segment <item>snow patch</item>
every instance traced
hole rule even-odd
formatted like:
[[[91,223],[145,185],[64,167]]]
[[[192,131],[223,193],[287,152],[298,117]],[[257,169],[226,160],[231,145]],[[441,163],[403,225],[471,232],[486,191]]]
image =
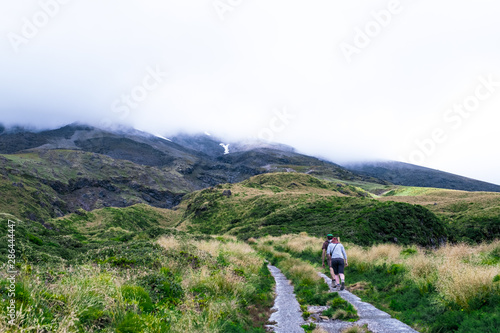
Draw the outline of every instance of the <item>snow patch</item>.
[[[156,134],[153,134],[157,137],[165,140],[172,142],[171,140],[160,135]]]
[[[230,144],[225,145],[224,143],[220,143],[220,147],[221,145],[224,149],[224,154],[229,154],[229,146]]]

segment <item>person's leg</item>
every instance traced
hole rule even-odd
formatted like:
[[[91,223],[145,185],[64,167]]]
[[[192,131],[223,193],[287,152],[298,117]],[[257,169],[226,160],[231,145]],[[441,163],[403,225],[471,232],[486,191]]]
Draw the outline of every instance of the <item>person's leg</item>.
[[[340,263],[339,261],[339,269],[338,267],[341,283],[341,285],[340,290],[344,290],[345,284],[344,266],[344,262],[343,259]]]
[[[338,262],[336,260],[332,259],[332,266],[334,275],[333,273],[332,276],[332,281],[335,281],[335,286],[339,285],[339,279]]]

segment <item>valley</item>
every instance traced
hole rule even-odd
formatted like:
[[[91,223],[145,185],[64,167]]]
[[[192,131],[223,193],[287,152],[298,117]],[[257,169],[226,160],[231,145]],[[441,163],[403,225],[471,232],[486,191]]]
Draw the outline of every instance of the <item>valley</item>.
[[[332,232],[347,244],[347,252],[358,256],[346,274],[353,277],[351,284],[364,283],[365,288],[359,294],[419,331],[436,332],[451,324],[446,314],[455,315],[457,306],[470,312],[461,319],[467,328],[482,311],[496,318],[498,314],[492,303],[498,296],[498,239],[500,235],[500,192],[486,191],[494,185],[468,180],[467,185],[480,189],[472,191],[438,188],[442,182],[439,172],[428,172],[427,177],[437,187],[421,187],[391,183],[389,177],[348,169],[334,163],[298,153],[286,146],[254,143],[231,144],[229,155],[214,137],[181,135],[168,140],[134,130],[107,131],[83,125],[70,125],[57,130],[34,133],[18,129],[0,135],[0,256],[8,256],[8,220],[15,222],[17,274],[15,288],[19,330],[35,326],[39,332],[179,332],[187,330],[205,332],[264,332],[273,298],[273,281],[264,259],[276,264],[297,286],[311,283],[310,290],[304,287],[301,305],[332,304],[321,279],[310,277],[319,271],[321,241],[327,232]],[[447,297],[446,284],[456,278],[426,280],[412,269],[417,262],[406,260],[408,252],[435,270],[438,262],[451,260],[434,253],[450,246],[456,246],[473,254],[457,259],[459,265],[475,265],[472,269],[487,269],[489,281],[482,281],[485,293],[478,301],[471,296],[464,301]],[[430,302],[431,297],[445,297],[437,310],[440,316],[419,317],[396,298],[397,291],[376,279],[388,279],[404,289],[400,294],[414,302]],[[4,301],[8,299],[9,286],[6,274],[0,275],[0,295]],[[300,266],[308,264],[304,277],[294,277],[293,265]],[[370,251],[383,253],[371,262],[364,262]],[[0,316],[7,316],[2,308]]]

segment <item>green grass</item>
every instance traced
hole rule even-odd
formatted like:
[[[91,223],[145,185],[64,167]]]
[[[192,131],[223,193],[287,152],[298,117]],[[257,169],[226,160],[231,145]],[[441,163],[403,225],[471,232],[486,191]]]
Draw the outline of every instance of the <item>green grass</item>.
[[[263,326],[267,320],[273,299],[272,293],[274,281],[262,259],[245,244],[231,240],[209,240],[198,242],[188,235],[171,236],[166,243],[157,242],[153,239],[127,242],[94,249],[79,254],[71,266],[61,259],[59,263],[36,264],[19,262],[20,275],[16,279],[16,307],[19,311],[15,327],[8,328],[13,332],[21,332],[35,325],[39,331],[62,332],[182,332],[189,331],[212,332],[265,332]],[[10,299],[6,277],[3,272],[0,276],[0,298],[4,302]],[[4,306],[0,310],[0,331],[7,331],[6,310]],[[20,238],[17,244],[21,247],[24,241]],[[20,258],[24,254],[18,250]]]
[[[366,266],[351,265],[345,270],[350,284],[358,282],[368,282],[367,289],[354,292],[364,300],[389,313],[394,317],[417,328],[423,332],[494,332],[500,323],[500,293],[493,293],[486,297],[471,301],[472,308],[465,310],[453,302],[446,305],[436,301],[439,297],[433,284],[427,286],[425,291],[414,283],[405,278],[403,271],[396,272],[386,265],[376,265],[366,270]]]
[[[45,222],[53,218],[73,212],[80,207],[87,207],[91,209],[103,208],[107,205],[119,206],[150,202],[160,206],[166,201],[162,196],[171,197],[180,196],[192,190],[192,186],[185,181],[180,174],[153,167],[138,165],[128,161],[114,159],[107,156],[87,152],[68,150],[51,150],[34,153],[18,154],[0,154],[0,212],[13,214],[25,220]],[[87,189],[86,193],[78,193],[83,188]]]
[[[437,245],[448,237],[446,225],[431,212],[423,206],[392,202],[381,202],[366,197],[346,187],[323,181],[307,175],[285,174],[269,174],[254,177],[240,184],[220,186],[192,193],[185,198],[180,208],[185,209],[183,223],[190,232],[213,233],[226,233],[236,235],[242,239],[270,235],[279,235],[305,231],[313,235],[323,235],[326,230],[336,229],[340,237],[349,241],[366,245],[383,242],[396,242],[400,244],[418,244],[424,246]],[[229,198],[222,195],[225,189],[231,189],[233,195]],[[283,191],[278,193],[275,186]]]
[[[294,286],[294,292],[301,307],[303,319],[307,320],[310,314],[307,310],[307,306],[321,306],[328,305],[329,309],[322,314],[335,319],[349,321],[355,321],[359,319],[356,309],[349,303],[341,298],[336,292],[331,293],[328,286],[325,282],[317,273],[317,267],[306,261],[293,257],[272,240],[265,238],[256,242],[255,248],[266,257],[274,265],[278,267]],[[314,329],[312,324],[307,326],[302,326],[306,331],[310,331]]]
[[[331,304],[328,310],[323,311],[322,315],[329,317],[333,319],[343,320],[352,322],[357,321],[359,317],[356,310],[353,305],[338,296],[338,292],[333,294],[337,296],[331,301]]]
[[[500,237],[500,193],[480,192],[471,192],[432,188],[410,187],[399,187],[385,194],[380,200],[385,201],[389,200],[421,205],[432,211],[437,216],[449,227],[450,233],[449,241],[458,242],[478,243],[484,241],[490,241]]]
[[[423,249],[414,246],[404,247],[388,244],[362,248],[352,244],[344,244],[350,262],[346,269],[346,283],[347,289],[359,296],[364,301],[372,304],[421,332],[495,332],[500,322],[500,272],[498,268],[500,264],[500,248],[497,242],[473,246],[461,245],[447,247],[439,250]],[[321,260],[321,247],[323,239],[302,234],[277,237],[268,237],[255,241],[266,251],[272,253],[280,258],[299,258],[310,262],[318,267]],[[496,271],[496,275],[482,284],[479,279],[484,276],[492,276],[490,271]],[[338,310],[339,317],[347,317],[349,310]],[[327,315],[331,316],[338,311],[335,307],[328,310]]]

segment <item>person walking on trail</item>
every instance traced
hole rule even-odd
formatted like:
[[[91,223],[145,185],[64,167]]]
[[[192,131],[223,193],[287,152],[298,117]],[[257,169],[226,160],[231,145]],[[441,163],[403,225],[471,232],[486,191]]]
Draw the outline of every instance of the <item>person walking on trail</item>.
[[[327,240],[323,243],[322,250],[322,267],[325,268],[325,261],[326,251],[333,237],[332,233],[327,235]],[[328,266],[330,266],[330,261],[328,258]]]
[[[333,237],[331,243],[329,244],[326,252],[329,260],[330,260],[330,271],[332,278],[332,285],[334,281],[335,283],[334,288],[340,288],[340,290],[344,290],[345,284],[344,266],[348,266],[347,257],[344,247],[339,241],[338,237]],[[340,284],[339,281],[339,276],[340,278]]]

